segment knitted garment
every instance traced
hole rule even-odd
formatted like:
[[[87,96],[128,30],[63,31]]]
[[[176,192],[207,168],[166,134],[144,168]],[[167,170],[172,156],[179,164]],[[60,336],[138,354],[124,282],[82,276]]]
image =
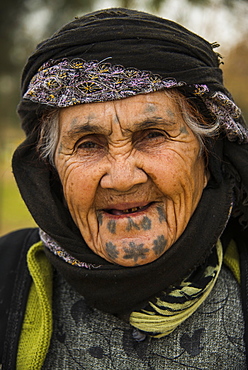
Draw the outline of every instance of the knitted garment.
[[[52,268],[44,253],[42,242],[38,242],[29,249],[27,257],[28,267],[33,280],[33,283],[30,290],[27,309],[25,315],[18,347],[17,366],[17,370],[39,370],[42,365],[46,354],[49,347],[52,330]]]
[[[224,261],[225,265],[229,267],[233,274],[235,278],[238,282],[240,285],[241,281],[241,276],[239,262],[239,257],[237,248],[235,243],[234,240],[231,240],[224,256]]]
[[[128,324],[114,316],[89,307],[83,298],[70,287],[60,275],[55,275],[54,286],[54,324],[51,345],[42,369],[85,370],[152,370],[170,369],[181,370],[189,369],[214,370],[225,370],[229,369],[242,370],[246,369],[245,358],[245,350],[243,340],[244,326],[241,307],[240,289],[232,274],[227,268],[223,266],[216,284],[209,296],[196,312],[169,335],[159,339],[148,337],[143,341],[138,342],[133,338],[138,336]]]

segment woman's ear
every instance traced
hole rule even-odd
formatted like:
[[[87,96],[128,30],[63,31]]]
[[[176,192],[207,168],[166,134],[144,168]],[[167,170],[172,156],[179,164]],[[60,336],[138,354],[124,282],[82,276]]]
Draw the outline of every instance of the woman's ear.
[[[204,178],[204,189],[206,187],[208,182],[210,178],[210,173],[208,169],[208,168],[205,169]]]

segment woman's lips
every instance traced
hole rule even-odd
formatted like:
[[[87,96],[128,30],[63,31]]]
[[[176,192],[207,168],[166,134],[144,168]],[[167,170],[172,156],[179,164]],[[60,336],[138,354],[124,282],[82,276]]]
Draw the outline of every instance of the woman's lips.
[[[154,203],[152,202],[144,204],[139,204],[135,203],[135,204],[116,205],[103,210],[105,212],[112,215],[116,216],[120,216],[132,214],[145,211],[148,208]]]

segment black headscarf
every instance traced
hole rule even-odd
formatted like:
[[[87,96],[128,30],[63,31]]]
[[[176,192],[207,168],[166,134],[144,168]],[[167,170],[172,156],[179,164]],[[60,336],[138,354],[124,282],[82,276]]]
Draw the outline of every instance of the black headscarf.
[[[80,261],[102,266],[98,268],[88,269],[72,266],[47,250],[47,254],[52,263],[85,298],[91,305],[108,312],[117,313],[129,311],[142,307],[146,302],[171,284],[179,281],[197,266],[203,263],[225,228],[229,218],[231,205],[234,201],[242,217],[247,221],[248,217],[240,206],[246,197],[248,188],[247,153],[247,144],[232,143],[225,137],[225,133],[219,138],[208,140],[210,181],[204,192],[201,200],[185,231],[173,246],[159,259],[147,265],[129,268],[111,264],[92,252],[85,243],[63,202],[62,190],[56,171],[42,160],[36,150],[41,116],[50,106],[22,98],[19,107],[19,113],[27,138],[16,151],[13,158],[13,169],[16,180],[24,200],[39,227],[52,238],[67,252]],[[142,12],[120,8],[98,11],[81,17],[66,25],[49,39],[41,43],[28,61],[23,73],[22,84],[22,94],[26,92],[32,78],[43,64],[51,59],[57,60],[81,58],[87,61],[110,59],[111,64],[142,70],[147,70],[164,78],[170,77],[185,83],[182,92],[189,97],[196,96],[192,91],[192,85],[201,84],[207,85],[209,98],[217,92],[223,93],[231,99],[230,95],[223,85],[222,73],[219,67],[219,56],[214,52],[211,44],[176,23]],[[204,100],[196,99],[201,110]],[[238,117],[236,122],[243,124],[242,117]]]

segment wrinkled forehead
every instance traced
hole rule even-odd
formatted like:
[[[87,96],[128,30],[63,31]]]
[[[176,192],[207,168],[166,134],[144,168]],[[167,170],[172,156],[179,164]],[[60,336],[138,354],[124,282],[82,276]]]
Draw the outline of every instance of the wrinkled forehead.
[[[60,109],[59,117],[60,127],[66,126],[67,130],[67,135],[71,136],[79,130],[90,132],[104,132],[106,129],[110,133],[118,123],[124,131],[136,131],[140,129],[146,129],[152,125],[156,126],[160,125],[169,129],[182,119],[181,112],[175,98],[175,93],[171,95],[162,91],[147,93],[123,99],[98,103],[82,104]]]

